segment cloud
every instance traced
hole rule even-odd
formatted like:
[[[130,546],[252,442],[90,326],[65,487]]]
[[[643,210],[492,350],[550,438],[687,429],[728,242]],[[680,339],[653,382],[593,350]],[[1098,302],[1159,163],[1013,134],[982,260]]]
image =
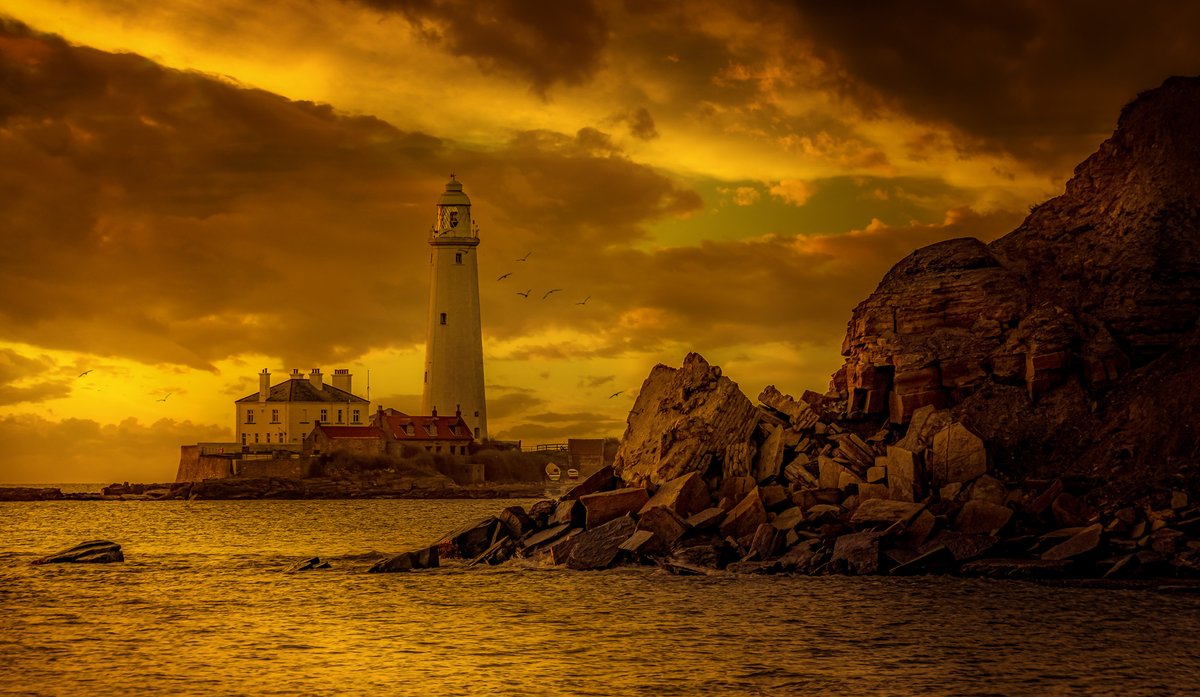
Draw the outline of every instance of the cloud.
[[[604,17],[596,5],[587,0],[565,3],[531,3],[518,0],[356,0],[362,4],[384,12],[399,13],[420,30],[427,40],[455,54],[474,60],[481,68],[515,74],[527,80],[536,91],[543,93],[556,83],[577,84],[585,82],[600,68],[608,31]]]
[[[769,193],[792,205],[803,206],[813,194],[815,190],[811,183],[796,179],[785,179],[770,187]]]
[[[207,441],[225,441],[231,437],[228,428],[163,419],[150,423],[127,419],[117,424],[104,425],[89,419],[48,420],[38,415],[11,415],[0,417],[0,440],[6,444],[6,455],[0,461],[0,481],[8,483],[55,483],[59,482],[106,483],[117,481],[174,482],[179,459],[180,444]]]
[[[951,5],[874,3],[865,17],[861,8],[839,3],[799,3],[789,22],[795,35],[810,40],[817,55],[830,64],[828,74],[841,83],[833,86],[868,110],[897,109],[925,122],[950,124],[962,134],[957,145],[974,150],[1000,150],[1056,172],[1067,171],[1111,131],[1115,113],[1138,92],[1155,86],[1171,74],[1193,74],[1200,59],[1200,45],[1193,40],[1193,27],[1200,25],[1200,6],[1170,2],[1020,2],[1000,3],[972,0]]]
[[[633,136],[642,140],[651,140],[659,137],[655,122],[649,111],[644,107],[638,107],[630,112],[626,117],[630,132]]]
[[[594,389],[600,386],[613,383],[616,377],[615,375],[594,376],[588,375],[580,378],[577,386],[581,389]]]
[[[71,378],[64,375],[51,359],[44,357],[31,358],[8,348],[0,349],[0,405],[12,405],[24,403],[35,403],[67,396],[71,391]]]
[[[487,403],[487,410],[489,419],[505,419],[528,411],[546,404],[544,399],[527,392],[516,392],[494,396],[489,396]]]
[[[759,190],[752,186],[739,186],[730,188],[724,187],[718,188],[718,192],[730,198],[734,205],[739,206],[750,206],[756,203],[761,198],[761,194]]]

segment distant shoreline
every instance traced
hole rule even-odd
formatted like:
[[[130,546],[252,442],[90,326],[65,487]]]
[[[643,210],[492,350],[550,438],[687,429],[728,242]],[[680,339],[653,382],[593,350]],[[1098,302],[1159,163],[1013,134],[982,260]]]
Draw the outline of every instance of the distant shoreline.
[[[377,484],[320,478],[302,479],[263,478],[242,480],[228,479],[187,482],[140,484],[113,484],[101,487],[99,491],[62,491],[82,485],[63,484],[46,486],[0,486],[0,502],[59,501],[166,501],[189,500],[334,500],[357,499],[490,499],[545,498],[556,487],[551,483],[532,482],[471,485],[445,485],[438,479],[412,478]]]

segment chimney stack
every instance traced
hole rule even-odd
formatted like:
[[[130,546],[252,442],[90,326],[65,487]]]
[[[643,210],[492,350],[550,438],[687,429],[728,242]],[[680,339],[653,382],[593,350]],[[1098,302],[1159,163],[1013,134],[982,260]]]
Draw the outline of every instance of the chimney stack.
[[[259,375],[259,401],[263,402],[267,401],[270,391],[270,374],[268,369],[264,368]]]
[[[309,380],[312,386],[318,390],[323,390],[323,376],[319,368],[314,368],[310,371]]]
[[[348,369],[335,369],[332,381],[332,386],[338,389],[352,394],[352,375]]]

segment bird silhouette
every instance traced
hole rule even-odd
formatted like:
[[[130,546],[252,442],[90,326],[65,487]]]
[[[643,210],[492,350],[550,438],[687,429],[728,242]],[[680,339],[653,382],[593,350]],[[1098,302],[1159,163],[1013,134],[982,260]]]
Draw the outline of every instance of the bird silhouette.
[[[162,402],[166,402],[169,397],[174,393],[172,392],[168,392],[167,395],[160,399],[159,399],[155,401]]]
[[[521,262],[525,262],[532,253],[533,252],[527,252],[524,256],[515,260],[516,261]]]
[[[95,369],[89,369],[79,374],[78,377],[83,377],[87,375]]]
[[[500,276],[497,280],[498,281],[504,280],[506,278],[512,275],[512,272],[508,272]]]
[[[609,399],[615,398],[616,397],[623,393],[623,389],[610,395]]]
[[[555,288],[555,289],[548,290],[542,297],[543,300],[553,293],[562,291],[562,289]]]
[[[590,294],[582,301],[575,303],[577,305],[586,305],[586,304],[590,298]]]
[[[522,292],[516,292],[516,294],[521,296],[525,298],[529,298],[528,297],[532,291],[532,289]]]

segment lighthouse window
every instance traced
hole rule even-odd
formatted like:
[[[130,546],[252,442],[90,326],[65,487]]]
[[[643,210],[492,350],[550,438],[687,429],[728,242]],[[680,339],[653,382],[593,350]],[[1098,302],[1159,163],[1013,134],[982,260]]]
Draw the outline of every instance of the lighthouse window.
[[[440,316],[440,323],[444,326],[447,322],[447,314],[445,313],[441,313]]]
[[[462,253],[460,252],[455,254],[455,263],[458,264],[462,264]]]

